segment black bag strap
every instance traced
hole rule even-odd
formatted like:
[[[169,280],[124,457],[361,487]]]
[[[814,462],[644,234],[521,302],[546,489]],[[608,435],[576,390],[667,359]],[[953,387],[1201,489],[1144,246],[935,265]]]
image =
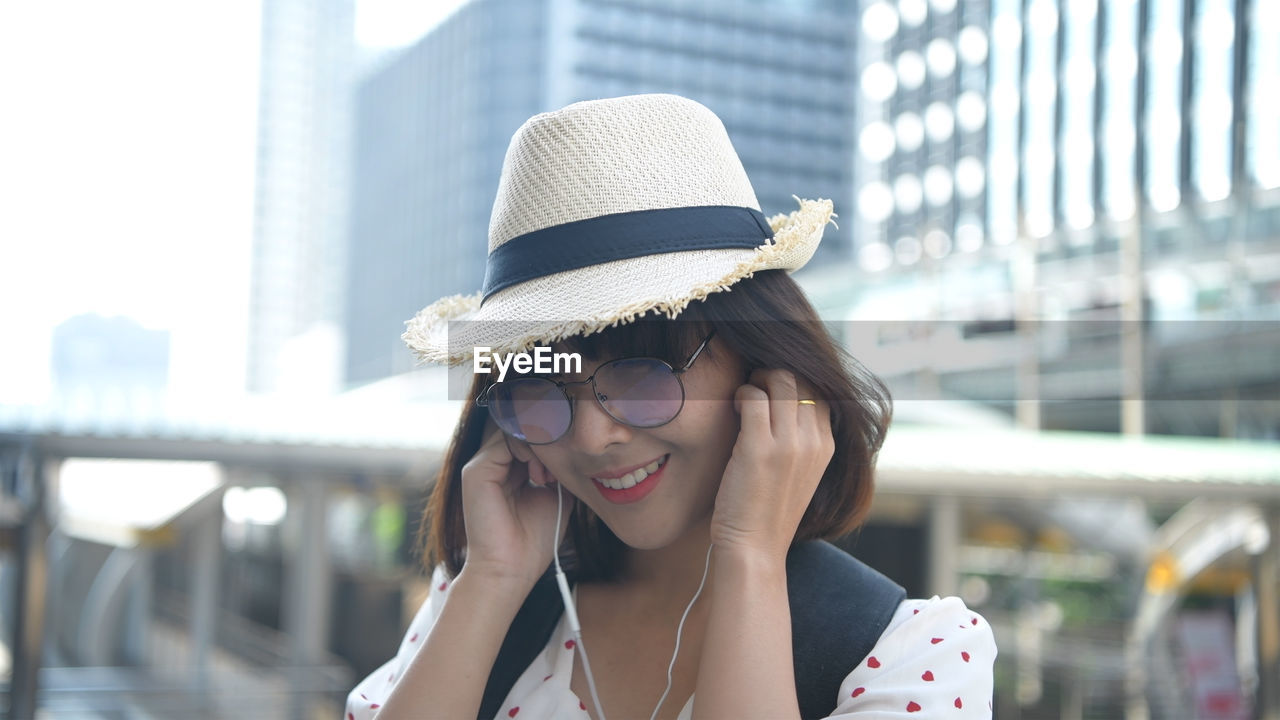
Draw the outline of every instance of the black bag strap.
[[[824,540],[794,544],[787,558],[788,592],[792,618],[793,660],[801,717],[816,718],[828,716],[835,707],[841,681],[870,653],[906,594],[901,586]],[[551,567],[535,585],[514,618],[488,678],[478,716],[479,720],[493,720],[520,675],[546,646],[564,610]]]
[[[493,720],[501,709],[501,705],[520,676],[547,644],[564,609],[563,602],[559,594],[552,564],[535,584],[511,623],[490,673],[477,717],[482,720]]]
[[[828,717],[836,706],[840,685],[848,674],[865,659],[880,638],[906,594],[901,586],[828,542],[812,541],[794,545],[787,557],[788,592],[791,610],[794,673],[802,719]]]

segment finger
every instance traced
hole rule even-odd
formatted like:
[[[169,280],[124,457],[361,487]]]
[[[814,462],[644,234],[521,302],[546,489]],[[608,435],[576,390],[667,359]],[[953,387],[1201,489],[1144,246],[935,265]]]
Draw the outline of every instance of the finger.
[[[807,425],[808,419],[822,417],[824,409],[829,410],[829,406],[817,390],[807,381],[803,379],[797,379],[796,383],[797,393],[797,409],[805,411],[799,413],[800,425]]]
[[[798,405],[797,429],[810,445],[815,457],[829,458],[834,452],[834,442],[831,423],[831,405],[808,382],[801,380],[797,382],[800,399],[813,399],[813,404]]]
[[[464,478],[471,477],[480,482],[502,486],[518,478],[523,483],[527,475],[524,463],[516,463],[506,441],[506,436],[490,421],[486,428],[485,439],[476,454],[464,465],[462,474]],[[464,482],[464,492],[468,484]]]
[[[815,400],[813,405],[798,405],[799,413],[797,420],[797,432],[815,452],[828,444],[833,444],[829,404],[820,400]]]
[[[769,395],[755,384],[743,384],[735,391],[734,406],[740,417],[739,442],[745,450],[751,451],[762,446],[761,442],[771,437],[769,410]]]
[[[795,435],[798,399],[795,375],[789,371],[776,369],[762,370],[753,371],[752,382],[764,388],[769,397],[770,423],[771,434],[778,438],[789,438]]]
[[[819,399],[814,399],[812,404],[801,404],[797,402],[798,413],[797,426],[800,432],[823,433],[831,433],[831,411],[830,406],[826,401]]]
[[[510,436],[503,433],[506,439],[506,443],[509,451],[513,457],[521,462],[529,462],[534,456],[530,447],[526,442]]]
[[[531,455],[528,463],[530,483],[535,487],[541,488],[548,486],[551,482],[550,474],[542,463],[536,457]]]

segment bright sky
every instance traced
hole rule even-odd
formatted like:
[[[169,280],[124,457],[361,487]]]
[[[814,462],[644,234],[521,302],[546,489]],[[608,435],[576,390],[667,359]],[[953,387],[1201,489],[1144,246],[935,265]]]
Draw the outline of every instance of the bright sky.
[[[47,393],[50,330],[69,316],[90,312],[128,315],[147,327],[172,331],[171,382],[176,392],[204,394],[235,393],[243,386],[255,147],[259,1],[81,0],[0,3],[0,181],[0,403],[41,401]],[[359,0],[357,40],[367,48],[408,45],[461,1]]]

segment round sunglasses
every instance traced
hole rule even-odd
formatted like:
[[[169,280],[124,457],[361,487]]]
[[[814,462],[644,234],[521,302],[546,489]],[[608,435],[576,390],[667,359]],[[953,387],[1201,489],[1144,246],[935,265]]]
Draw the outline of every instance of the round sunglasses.
[[[488,409],[499,428],[509,435],[532,445],[552,444],[567,434],[573,422],[573,402],[566,388],[590,383],[594,398],[609,416],[618,422],[637,428],[652,428],[664,425],[675,419],[682,410],[685,396],[681,375],[689,370],[714,336],[713,330],[678,370],[657,357],[633,357],[616,359],[599,365],[589,377],[582,381],[560,382],[541,377],[531,376],[495,383],[484,390],[476,399],[477,405]]]

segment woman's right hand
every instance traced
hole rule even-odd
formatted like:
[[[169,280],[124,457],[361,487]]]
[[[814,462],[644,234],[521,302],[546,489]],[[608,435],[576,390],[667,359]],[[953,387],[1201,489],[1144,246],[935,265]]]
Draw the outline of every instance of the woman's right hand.
[[[461,469],[461,490],[468,551],[462,570],[436,600],[439,614],[403,669],[377,678],[378,687],[393,686],[377,711],[378,720],[423,718],[424,708],[431,708],[432,717],[475,717],[481,705],[486,682],[510,626],[530,590],[552,560],[553,544],[566,529],[573,496],[566,500],[562,527],[556,528],[557,501],[555,488],[532,487],[528,480],[544,485],[553,480],[525,444],[512,441],[510,448],[498,428],[489,421],[479,450]],[[512,449],[522,457],[512,457]]]
[[[556,528],[557,502],[555,480],[525,444],[515,440],[508,443],[504,434],[489,419],[481,447],[461,471],[463,511],[467,540],[467,553],[463,572],[505,582],[515,581],[530,589],[552,561],[552,555],[563,537],[574,502],[573,496],[566,493],[561,526]],[[517,452],[526,458],[513,457],[511,445],[518,445]]]

